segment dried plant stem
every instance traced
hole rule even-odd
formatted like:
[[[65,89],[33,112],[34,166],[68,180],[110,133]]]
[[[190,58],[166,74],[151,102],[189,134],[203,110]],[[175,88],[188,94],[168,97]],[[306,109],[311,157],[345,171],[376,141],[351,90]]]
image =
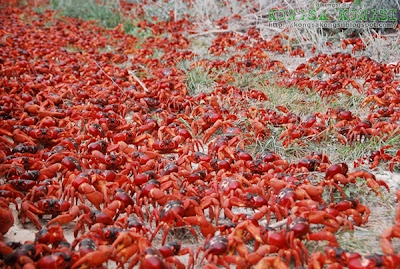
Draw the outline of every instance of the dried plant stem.
[[[106,77],[110,79],[118,88],[118,89],[122,91],[123,89],[109,76],[95,60],[94,62],[100,70],[104,73]]]
[[[243,34],[237,31],[241,29],[213,29],[215,30],[211,30],[197,33],[189,35],[192,37],[200,36],[205,35],[215,34],[222,33],[234,32],[239,34]]]
[[[284,219],[275,223],[268,225],[268,227],[273,228],[273,229],[278,228],[287,224],[288,219],[286,219],[288,218]]]
[[[134,79],[135,81],[139,83],[141,87],[145,90],[145,92],[149,93],[150,91],[140,79],[135,75],[133,71],[129,70],[128,72],[130,76],[131,75]]]

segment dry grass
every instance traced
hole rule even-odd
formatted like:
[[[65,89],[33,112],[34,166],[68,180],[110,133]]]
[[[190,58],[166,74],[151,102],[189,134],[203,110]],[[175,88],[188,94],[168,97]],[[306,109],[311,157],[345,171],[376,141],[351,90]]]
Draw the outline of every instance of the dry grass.
[[[365,50],[361,51],[359,54],[369,57],[377,61],[377,62],[390,63],[395,60],[400,58],[400,37],[398,34],[394,34],[381,36],[375,31],[373,29],[367,30],[359,36],[366,46]]]

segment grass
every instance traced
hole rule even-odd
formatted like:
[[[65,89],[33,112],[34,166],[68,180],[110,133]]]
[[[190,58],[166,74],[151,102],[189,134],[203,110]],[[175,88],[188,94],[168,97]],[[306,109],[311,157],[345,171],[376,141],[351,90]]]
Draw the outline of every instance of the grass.
[[[395,198],[382,187],[380,188],[381,192],[378,196],[368,187],[365,180],[358,178],[356,184],[351,184],[342,186],[343,191],[349,199],[356,198],[360,201],[360,203],[370,208],[371,212],[367,223],[358,228],[357,225],[353,231],[344,231],[340,230],[334,234],[341,248],[350,252],[356,252],[362,255],[382,254],[381,245],[381,236],[383,231],[393,225],[396,212],[396,207],[392,205],[396,204]],[[306,245],[309,250],[313,252],[319,251],[323,252],[326,246],[326,242],[308,242]],[[339,202],[343,199],[338,191],[334,191],[334,201]],[[329,189],[326,186],[324,194],[324,198],[328,203],[330,200]],[[394,245],[398,248],[399,244],[394,239]],[[390,186],[392,191],[396,189],[394,186]],[[382,179],[380,176],[378,179]]]
[[[146,15],[145,19],[153,21],[153,18],[157,18],[158,20],[167,21],[171,19],[178,20],[185,16],[189,13],[188,4],[181,0],[174,1],[154,1],[152,5],[144,5],[144,10]],[[171,18],[171,14],[175,15]]]
[[[369,113],[369,107],[371,106],[361,107],[361,102],[365,99],[365,95],[353,91],[351,96],[349,96],[345,94],[340,95],[340,97],[332,100],[329,104],[329,107],[336,109],[343,108],[347,110],[351,111],[354,116],[358,116],[362,118],[367,116]]]
[[[257,70],[253,70],[252,72],[235,72],[231,74],[232,78],[232,80],[231,84],[236,87],[243,90],[257,89],[261,89],[267,86],[267,82],[270,77],[267,73],[261,73],[261,72]]]
[[[143,6],[145,13],[144,20],[154,21],[154,19],[167,21],[172,19],[175,20],[179,20],[185,18],[202,25],[210,25],[214,22],[219,20],[224,17],[228,17],[234,14],[239,14],[244,15],[248,14],[252,5],[246,4],[239,0],[233,0],[224,2],[212,0],[196,0],[190,1],[178,0],[174,1],[154,0]],[[132,3],[140,4],[142,1],[138,0],[131,0]]]
[[[247,147],[246,150],[247,151],[253,156],[254,156],[258,153],[264,152],[268,150],[278,153],[281,156],[287,156],[285,153],[286,150],[282,145],[278,138],[280,132],[278,128],[273,128],[269,131],[271,131],[271,135],[263,140],[258,140],[252,144]]]
[[[141,17],[141,19],[153,22],[156,20],[161,21],[169,21],[171,18],[171,14],[173,14],[172,19],[177,20],[181,19],[188,16],[189,10],[187,1],[180,0],[172,1],[153,0],[151,3],[148,3],[143,6],[144,16],[141,12],[137,14],[136,10],[131,10],[130,13],[135,17]],[[136,4],[140,4],[143,2],[140,0],[130,0],[129,2]]]
[[[399,35],[387,36],[383,36],[381,37],[377,36],[373,37],[374,33],[376,36],[378,33],[372,29],[372,30],[363,32],[360,37],[363,43],[367,45],[365,49],[358,54],[362,55],[367,56],[379,62],[390,62],[395,59],[399,59],[400,55],[400,42],[399,44],[400,39]]]
[[[203,92],[209,93],[214,90],[213,87],[215,84],[215,79],[212,74],[208,73],[204,66],[199,66],[191,67],[191,61],[183,60],[185,61],[180,61],[177,65],[178,69],[183,70],[186,76],[185,82],[188,88],[189,94],[194,95]]]
[[[39,14],[43,14],[46,10],[46,6],[42,5],[38,6],[37,6],[33,8],[33,12],[34,11]]]
[[[327,155],[332,163],[336,163],[345,162],[351,165],[355,160],[368,157],[374,151],[379,150],[383,147],[388,146],[393,146],[385,151],[393,156],[400,145],[400,134],[392,134],[384,138],[372,137],[361,142],[359,141],[349,144],[344,145],[340,143],[329,133],[325,136],[321,136],[321,141],[312,140],[307,138],[302,138],[298,140],[306,145],[301,145],[295,142],[285,147],[282,146],[282,141],[278,140],[278,138],[283,129],[282,127],[270,127],[271,135],[263,140],[259,140],[248,146],[247,150],[254,156],[259,152],[262,152],[268,149],[277,153],[290,161],[295,162],[308,155],[313,152],[319,152]],[[387,169],[387,164],[381,164],[380,169]]]
[[[191,50],[192,50],[194,54],[201,56],[201,57],[206,59],[209,58],[215,58],[208,54],[208,49],[212,43],[213,36],[198,36],[196,37],[192,37],[190,40]]]
[[[263,140],[259,140],[252,144],[248,146],[247,150],[254,155],[259,152],[262,152],[266,150],[270,150],[275,152],[279,154],[282,158],[286,159],[291,162],[296,162],[313,152],[318,152],[329,155],[328,150],[328,142],[323,142],[309,141],[305,143],[305,146],[299,144],[295,142],[290,144],[286,147],[282,146],[282,141],[277,139],[282,131],[282,128],[276,127],[270,129],[271,135],[267,138]]]
[[[384,230],[390,227],[394,224],[394,220],[396,213],[396,209],[390,205],[394,203],[393,197],[389,200],[378,203],[374,202],[379,199],[374,199],[374,195],[370,195],[370,199],[364,203],[371,208],[371,214],[368,223],[361,228],[356,228],[354,232],[342,232],[335,234],[341,247],[350,251],[355,251],[361,254],[368,255],[375,253],[382,254],[380,242],[381,242],[381,235]]]
[[[266,94],[270,99],[270,105],[278,104],[286,107],[292,112],[300,116],[304,116],[310,114],[310,112],[323,112],[326,108],[327,102],[320,97],[315,91],[302,91],[298,89],[294,88],[290,88],[273,86],[270,86],[265,89]]]
[[[125,34],[133,35],[139,39],[139,41],[143,41],[138,43],[138,48],[139,48],[145,39],[151,36],[152,36],[152,32],[150,28],[144,28],[137,26],[137,22],[136,21],[128,20],[124,20],[123,25]]]
[[[303,118],[313,113],[326,113],[328,107],[335,109],[343,107],[352,111],[354,115],[361,115],[366,113],[367,108],[361,109],[360,105],[364,97],[360,94],[356,93],[351,96],[344,95],[330,102],[320,97],[314,90],[304,91],[292,87],[288,88],[275,85],[268,85],[264,82],[271,77],[267,75],[259,76],[249,73],[234,76],[235,80],[233,85],[247,89],[252,88],[260,89],[271,99],[265,103],[270,107],[281,105],[287,107],[291,112]],[[271,129],[271,136],[263,141],[259,141],[248,148],[254,153],[269,149],[292,161],[295,161],[313,152],[321,152],[330,156],[332,162],[351,162],[368,154],[372,151],[379,149],[385,145],[392,145],[397,140],[390,138],[386,143],[382,139],[374,138],[363,143],[357,142],[351,145],[341,145],[335,138],[331,130],[327,129],[323,135],[319,137],[320,141],[308,138],[301,138],[298,142],[302,142],[306,145],[300,145],[295,142],[284,148],[278,138],[283,129],[275,127]]]
[[[372,254],[371,249],[380,249],[380,233],[373,233],[369,230],[357,230],[352,232],[345,232],[337,233],[336,236],[341,247],[342,248],[348,251],[355,251],[363,255]]]
[[[362,142],[356,142],[350,146],[346,145],[338,144],[335,150],[337,155],[338,159],[348,162],[350,162],[359,158],[365,157],[370,155],[374,151],[378,150],[385,146],[393,146],[394,149],[400,146],[400,134],[393,134],[388,136],[385,140],[381,138],[377,137],[373,137]]]
[[[213,86],[215,82],[208,74],[205,70],[204,67],[196,67],[186,73],[186,83],[190,94],[193,95],[204,92],[208,93],[212,91],[213,90]]]
[[[354,231],[340,231],[335,233],[336,238],[341,248],[350,252],[356,252],[362,255],[382,254],[380,242],[381,242],[381,233],[387,228],[393,225],[393,221],[395,214],[395,210],[387,205],[375,205],[371,213],[368,223],[362,227],[356,227]],[[319,251],[323,252],[327,244],[324,242],[308,242],[306,245],[309,251],[315,252]]]
[[[117,11],[119,1],[106,1],[102,4],[97,4],[96,0],[87,0],[83,1],[77,0],[51,0],[51,8],[57,10],[61,10],[62,15],[70,17],[79,18],[85,20],[95,20],[99,22],[99,24],[107,28],[112,28],[118,25],[121,21],[121,15]]]

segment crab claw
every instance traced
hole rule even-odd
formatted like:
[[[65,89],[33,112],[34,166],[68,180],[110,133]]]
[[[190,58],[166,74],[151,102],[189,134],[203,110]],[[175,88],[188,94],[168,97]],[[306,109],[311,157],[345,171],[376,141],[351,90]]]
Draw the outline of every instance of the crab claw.
[[[322,232],[312,233],[307,235],[308,239],[314,241],[318,241],[325,240],[329,242],[329,246],[335,247],[339,247],[339,245],[335,236],[332,232],[326,231],[320,231]]]
[[[245,230],[251,234],[257,242],[263,243],[262,242],[260,228],[253,224],[251,220],[245,220],[236,226],[235,231],[236,231],[236,235],[241,236],[244,231]]]
[[[104,197],[102,193],[96,190],[90,185],[87,183],[82,183],[78,188],[78,189],[80,192],[85,194],[87,198],[96,208],[100,210],[100,204],[103,203],[104,199]]]
[[[264,257],[256,264],[254,268],[256,269],[267,268],[273,268],[288,269],[289,267],[282,261],[280,257]]]
[[[208,222],[204,216],[198,217],[200,216],[191,216],[189,217],[185,217],[183,218],[186,223],[193,225],[198,225],[200,226],[200,230],[203,235],[203,236],[207,237],[208,235],[212,235],[215,233],[215,229],[213,225],[209,222]]]
[[[212,125],[214,126],[212,126],[208,129],[207,130],[204,135],[203,138],[203,143],[206,143],[209,139],[222,125],[222,120],[218,120]]]
[[[99,250],[87,253],[86,255],[82,257],[72,265],[71,269],[75,269],[81,267],[82,265],[86,265],[83,267],[87,268],[91,268],[101,266],[103,263],[107,261],[112,252],[111,248],[107,246],[101,245],[100,244],[99,249]]]
[[[56,163],[51,165],[46,168],[41,169],[40,171],[40,175],[38,179],[39,181],[43,180],[47,178],[52,178],[57,175],[57,172],[61,170],[63,168],[62,164],[58,163]]]
[[[81,209],[77,206],[72,206],[70,210],[66,213],[58,216],[48,222],[47,227],[55,223],[57,223],[60,225],[61,225],[72,222],[79,214],[80,210]]]

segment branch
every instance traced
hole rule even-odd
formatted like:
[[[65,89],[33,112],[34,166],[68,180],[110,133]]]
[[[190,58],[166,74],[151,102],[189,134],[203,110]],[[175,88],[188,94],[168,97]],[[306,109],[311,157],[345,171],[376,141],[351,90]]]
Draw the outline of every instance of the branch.
[[[108,78],[122,91],[124,90],[109,76],[95,60],[94,62],[97,66],[102,72],[103,73],[108,77],[106,78]]]
[[[288,219],[286,219],[288,218],[284,219],[275,223],[268,225],[268,227],[273,228],[273,229],[278,228],[287,224]]]
[[[139,83],[141,87],[145,90],[145,92],[149,93],[150,92],[143,82],[135,75],[133,71],[129,70],[128,72],[130,76],[131,75],[135,80],[135,81]]]
[[[203,31],[205,32],[200,32],[193,34],[190,35],[190,37],[194,37],[199,36],[212,34],[221,33],[234,32],[241,33],[236,31],[241,30],[239,29],[213,29],[215,30]]]

